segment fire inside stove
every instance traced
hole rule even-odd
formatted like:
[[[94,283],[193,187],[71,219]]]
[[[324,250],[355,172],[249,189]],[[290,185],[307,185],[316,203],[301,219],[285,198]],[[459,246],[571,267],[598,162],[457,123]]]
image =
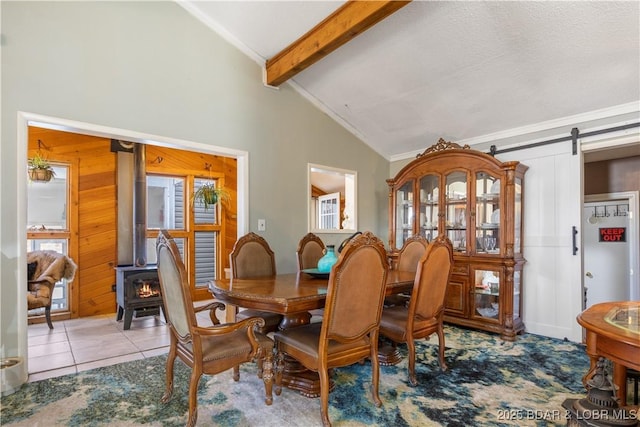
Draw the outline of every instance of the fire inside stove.
[[[146,316],[159,315],[161,308],[163,312],[161,289],[156,266],[147,265],[142,267],[130,266],[120,266],[116,267],[117,276],[116,287],[116,300],[118,307],[117,321],[124,319],[124,329],[129,330],[134,313],[136,318]]]
[[[136,291],[138,298],[145,298],[156,297],[160,296],[160,291],[159,284],[157,280],[143,280],[137,279],[133,281],[136,288]]]

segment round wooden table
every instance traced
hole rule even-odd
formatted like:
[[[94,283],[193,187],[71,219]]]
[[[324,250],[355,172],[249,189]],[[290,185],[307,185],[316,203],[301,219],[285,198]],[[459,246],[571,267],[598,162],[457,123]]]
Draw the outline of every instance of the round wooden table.
[[[600,356],[613,361],[613,383],[618,386],[617,395],[622,406],[626,404],[626,373],[627,367],[633,369],[640,370],[640,325],[639,321],[640,309],[640,301],[622,301],[595,304],[584,311],[577,316],[577,321],[586,331],[586,352],[590,359],[590,370],[582,379],[583,385],[587,386],[587,381],[592,377]]]

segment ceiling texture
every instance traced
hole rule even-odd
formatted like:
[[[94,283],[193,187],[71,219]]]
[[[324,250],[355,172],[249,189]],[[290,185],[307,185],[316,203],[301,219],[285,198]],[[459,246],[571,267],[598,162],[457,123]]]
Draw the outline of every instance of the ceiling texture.
[[[384,157],[391,160],[405,158],[432,145],[440,138],[456,142],[470,141],[495,133],[628,104],[640,104],[640,2],[552,1],[411,1],[394,11],[350,40],[279,84],[290,84],[299,92]],[[340,1],[180,1],[180,5],[264,67],[272,59],[345,4]],[[270,78],[265,68],[265,82]]]

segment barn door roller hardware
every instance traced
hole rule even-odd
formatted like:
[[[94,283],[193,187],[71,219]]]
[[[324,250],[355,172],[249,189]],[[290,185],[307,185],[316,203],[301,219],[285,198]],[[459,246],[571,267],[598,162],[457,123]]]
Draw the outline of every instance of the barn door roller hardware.
[[[640,122],[632,123],[618,126],[580,134],[578,127],[573,127],[569,136],[528,144],[516,147],[507,148],[499,150],[497,149],[496,145],[491,145],[490,150],[488,154],[494,156],[497,154],[503,153],[536,147],[568,141],[572,141],[572,154],[576,155],[578,151],[577,144],[578,138],[584,138],[597,135],[624,130],[637,127],[640,127]]]

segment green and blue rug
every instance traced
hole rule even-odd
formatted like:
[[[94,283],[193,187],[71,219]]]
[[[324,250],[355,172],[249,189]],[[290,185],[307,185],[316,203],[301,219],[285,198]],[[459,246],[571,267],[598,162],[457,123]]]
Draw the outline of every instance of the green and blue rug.
[[[334,426],[435,426],[566,425],[565,412],[561,405],[565,399],[586,397],[580,378],[588,371],[589,361],[583,345],[529,334],[520,335],[516,342],[505,342],[495,335],[446,325],[445,330],[447,372],[440,371],[437,359],[437,338],[419,342],[416,369],[419,384],[415,387],[409,386],[406,359],[396,366],[381,366],[380,395],[384,405],[378,409],[372,404],[370,391],[371,371],[369,362],[335,370],[336,386],[329,399],[330,417]],[[187,418],[187,394],[190,370],[180,362],[176,362],[174,396],[167,405],[160,402],[165,386],[165,355],[26,384],[15,393],[1,399],[0,425],[5,426],[183,426]],[[245,364],[241,369],[240,382],[234,382],[230,371],[214,376],[202,376],[198,397],[198,426],[308,427],[321,426],[319,399],[303,397],[295,391],[284,389],[281,396],[274,396],[273,406],[265,406],[263,382],[257,378],[255,364]]]

